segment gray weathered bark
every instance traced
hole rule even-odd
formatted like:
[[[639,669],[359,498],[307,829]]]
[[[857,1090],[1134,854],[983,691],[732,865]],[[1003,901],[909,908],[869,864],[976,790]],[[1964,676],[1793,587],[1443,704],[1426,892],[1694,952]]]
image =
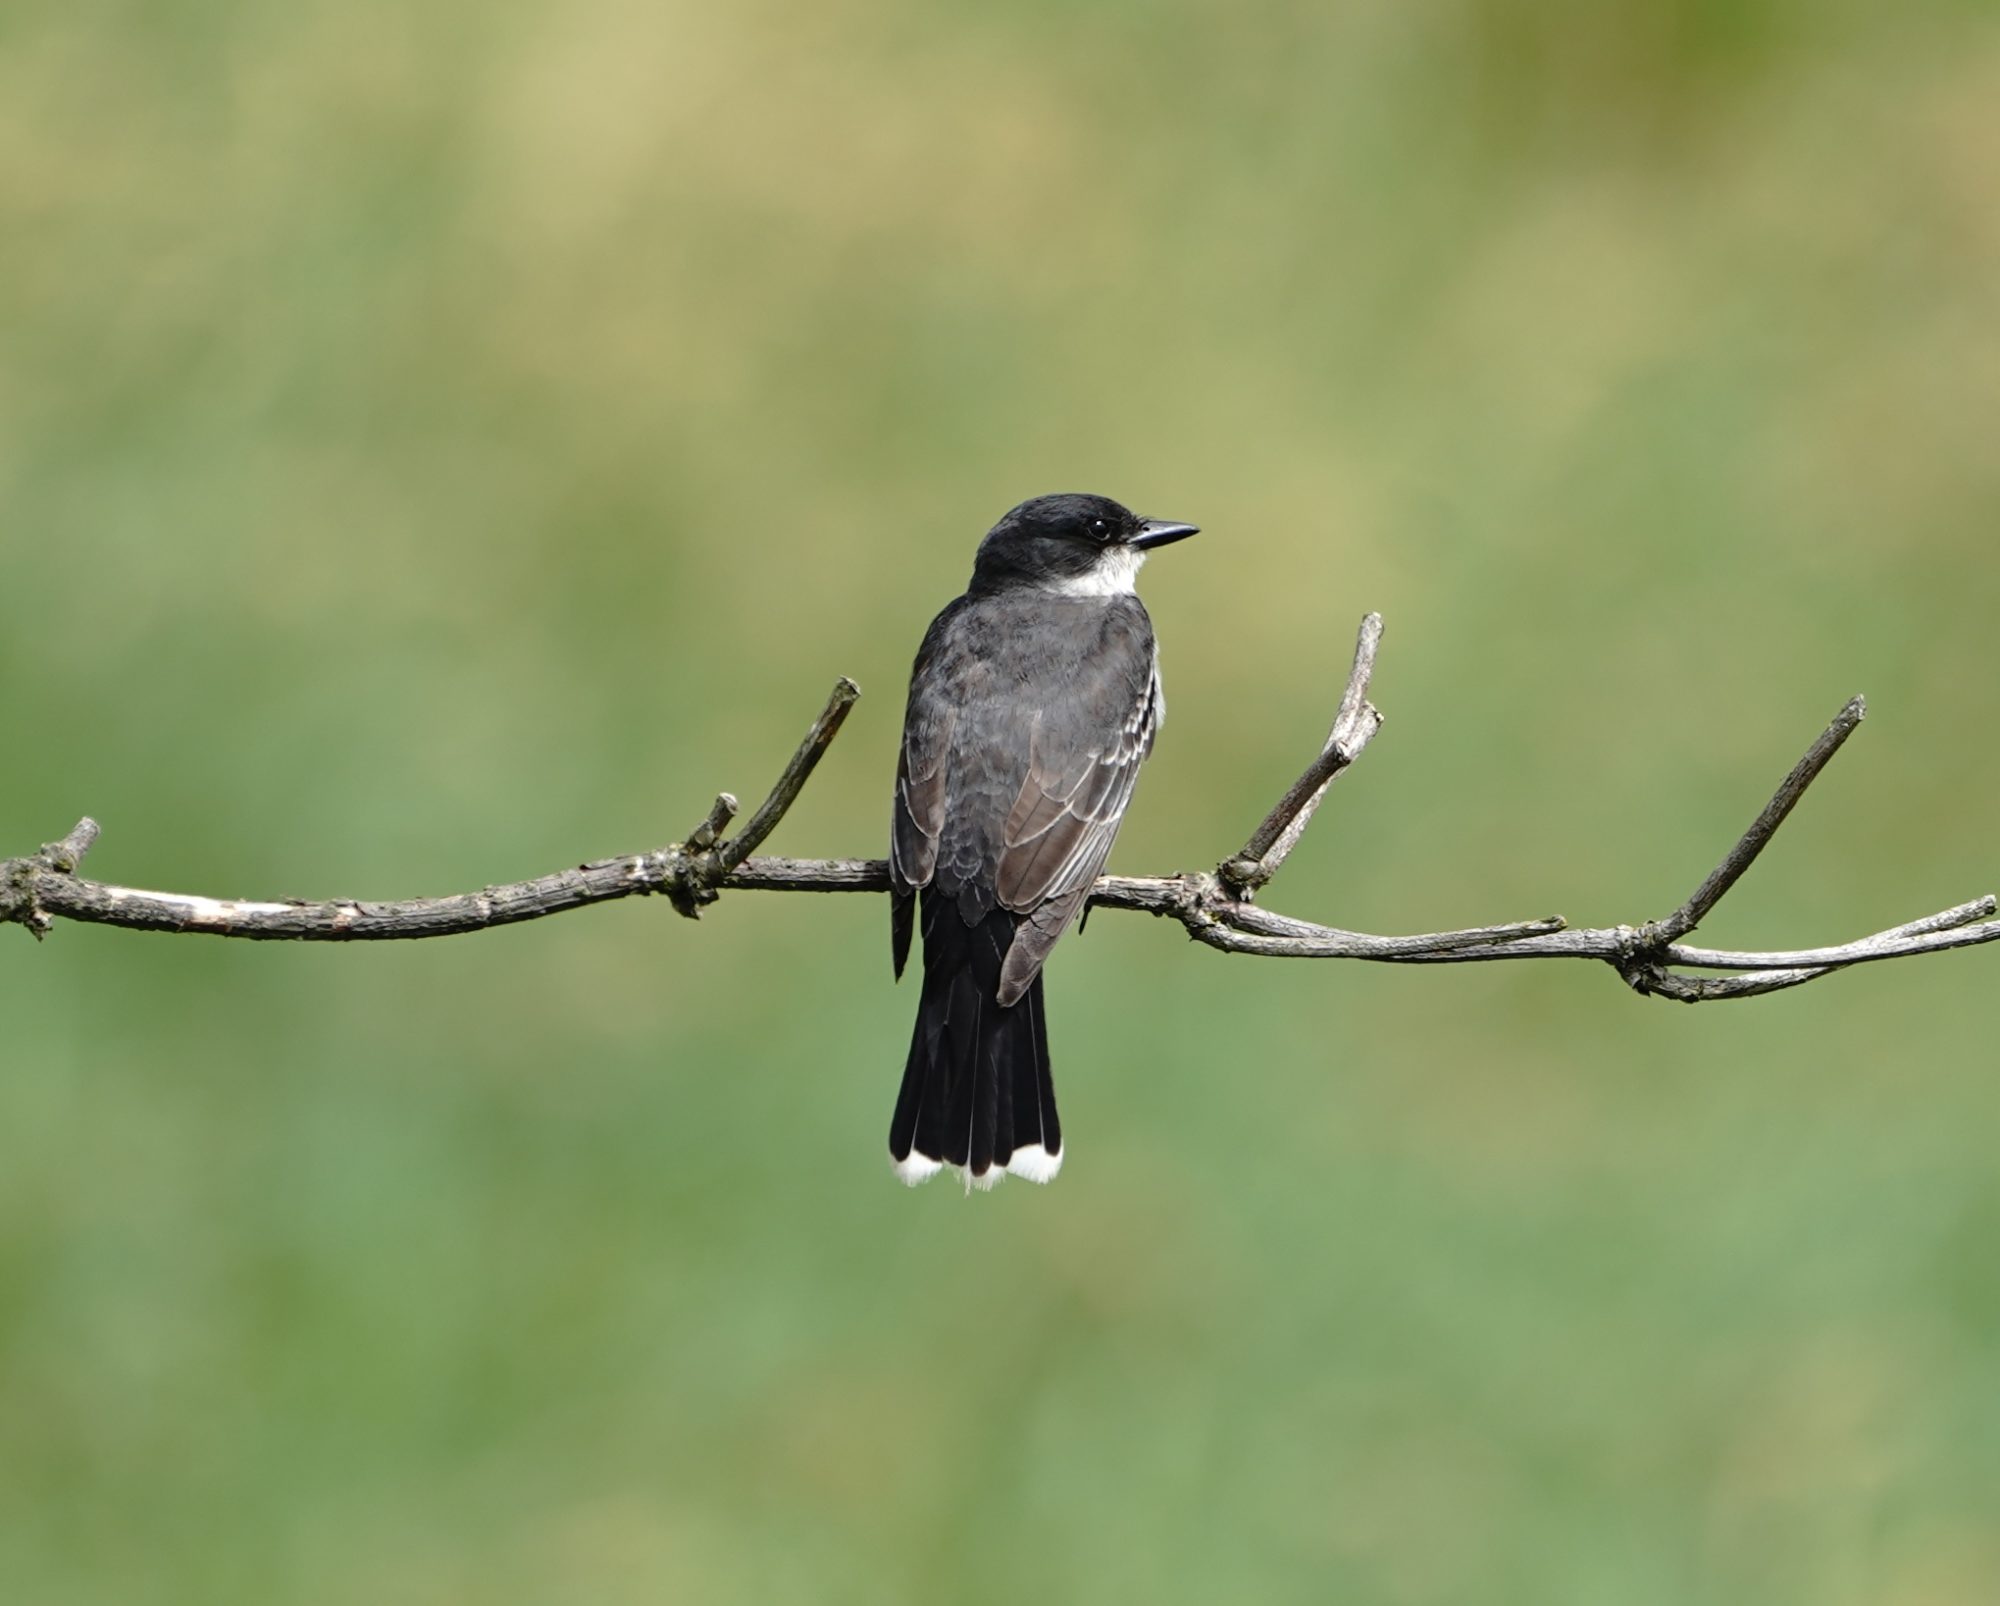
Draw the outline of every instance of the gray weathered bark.
[[[1739,841],[1682,905],[1660,921],[1574,930],[1559,916],[1445,932],[1385,937],[1311,923],[1270,912],[1254,902],[1300,839],[1329,786],[1359,758],[1382,724],[1367,696],[1383,627],[1379,614],[1362,620],[1350,677],[1324,748],[1239,850],[1211,871],[1163,877],[1100,877],[1090,906],[1141,911],[1178,920],[1196,940],[1221,951],[1274,957],[1359,959],[1403,963],[1453,963],[1560,958],[1602,960],[1639,993],[1691,1003],[1754,996],[1796,986],[1852,965],[1967,946],[2000,939],[1995,899],[1990,895],[1844,944],[1793,951],[1747,952],[1696,947],[1683,941],[1750,867],[1802,795],[1864,718],[1864,701],[1854,697],[1815,741]],[[735,836],[727,836],[739,804],[725,792],[685,841],[474,892],[400,901],[253,901],[141,890],[89,881],[77,873],[100,828],[87,817],[62,839],[23,857],[0,861],[0,923],[19,922],[40,938],[57,918],[142,929],[272,940],[349,941],[447,936],[528,920],[635,894],[661,893],[691,919],[726,890],[884,892],[890,886],[886,860],[780,858],[754,855],[799,794],[860,693],[843,677],[770,793]],[[1688,970],[1736,973],[1687,976]]]

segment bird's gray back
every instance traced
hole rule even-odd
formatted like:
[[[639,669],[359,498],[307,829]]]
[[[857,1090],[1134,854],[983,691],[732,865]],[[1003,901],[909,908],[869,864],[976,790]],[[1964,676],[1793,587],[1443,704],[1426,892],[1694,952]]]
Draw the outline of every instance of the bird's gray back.
[[[1154,639],[1149,616],[1135,595],[1072,597],[1027,589],[959,599],[935,620],[920,652],[906,722],[894,837],[895,876],[903,888],[926,885],[956,901],[964,918],[975,922],[998,903],[1020,908],[1024,902],[1001,889],[1003,860],[1020,861],[1019,843],[1008,841],[1010,817],[1019,831],[1018,805],[1031,796],[1031,779],[1048,792],[1089,792],[1092,775],[1115,763],[1124,785],[1100,830],[1099,864],[1130,792],[1130,775],[1150,747],[1156,712]]]

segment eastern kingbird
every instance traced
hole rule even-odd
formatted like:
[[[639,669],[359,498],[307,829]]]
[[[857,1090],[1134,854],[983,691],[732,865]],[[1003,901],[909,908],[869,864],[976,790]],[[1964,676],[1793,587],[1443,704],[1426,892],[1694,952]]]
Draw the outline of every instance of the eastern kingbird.
[[[951,1164],[973,1185],[990,1188],[1006,1171],[1045,1184],[1060,1171],[1063,1150],[1050,1070],[1040,973],[1047,955],[1082,907],[1111,847],[1164,711],[1154,634],[1133,582],[1149,550],[1197,533],[1193,525],[1144,519],[1104,496],[1066,494],[1032,498],[1009,512],[983,537],[967,591],[933,620],[915,660],[898,765],[891,848],[893,955],[898,978],[906,966],[920,894],[924,973],[920,1006],[888,1143],[898,1177],[914,1186]]]

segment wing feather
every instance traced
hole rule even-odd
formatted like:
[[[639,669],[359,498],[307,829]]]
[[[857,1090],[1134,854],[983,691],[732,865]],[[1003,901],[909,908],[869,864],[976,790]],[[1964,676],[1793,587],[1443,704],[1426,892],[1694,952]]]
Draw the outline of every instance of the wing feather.
[[[900,979],[912,945],[915,892],[933,881],[946,818],[951,744],[956,715],[950,705],[924,689],[921,674],[931,643],[929,636],[919,656],[899,750],[890,842],[893,973]]]
[[[892,873],[899,891],[912,891],[928,884],[934,872],[945,819],[947,764],[953,720],[948,710],[934,720],[908,722],[900,748],[891,847]]]

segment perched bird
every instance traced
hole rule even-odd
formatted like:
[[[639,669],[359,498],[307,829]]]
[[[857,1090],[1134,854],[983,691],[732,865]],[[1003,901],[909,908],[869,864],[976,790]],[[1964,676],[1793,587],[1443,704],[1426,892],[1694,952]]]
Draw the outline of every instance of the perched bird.
[[[888,1141],[897,1176],[914,1186],[950,1164],[972,1185],[990,1188],[1006,1171],[1045,1184],[1061,1169],[1063,1147],[1050,1070],[1040,971],[1053,946],[1079,912],[1108,855],[1164,711],[1153,630],[1133,583],[1150,550],[1198,533],[1193,525],[1141,518],[1105,496],[1065,494],[1034,498],[1012,509],[983,537],[967,591],[933,620],[915,660],[898,763],[891,842],[892,942],[896,975],[903,974],[920,908],[924,975],[916,1024]]]

